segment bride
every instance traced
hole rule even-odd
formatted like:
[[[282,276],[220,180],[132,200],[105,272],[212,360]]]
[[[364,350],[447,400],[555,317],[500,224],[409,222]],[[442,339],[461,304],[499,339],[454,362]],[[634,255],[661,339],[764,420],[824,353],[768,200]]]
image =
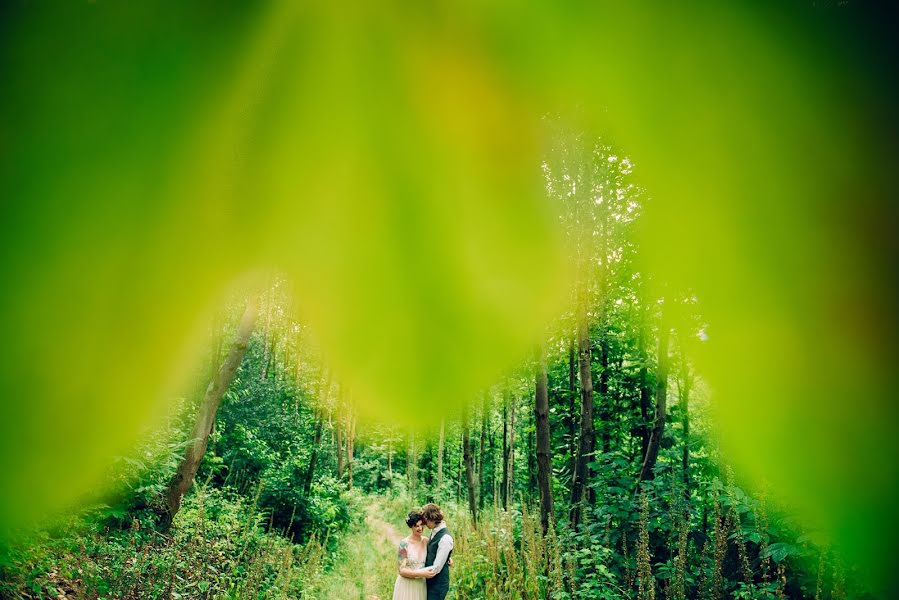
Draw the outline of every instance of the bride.
[[[424,526],[421,513],[414,511],[409,513],[406,523],[410,530],[410,535],[399,542],[398,551],[398,576],[395,583],[393,600],[427,600],[427,589],[425,579],[434,576],[433,570],[424,566],[429,538],[421,536]]]

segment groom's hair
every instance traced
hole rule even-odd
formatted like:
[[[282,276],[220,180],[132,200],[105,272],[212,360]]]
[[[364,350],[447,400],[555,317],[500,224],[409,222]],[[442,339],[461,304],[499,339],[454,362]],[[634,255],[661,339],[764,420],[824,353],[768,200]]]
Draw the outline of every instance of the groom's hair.
[[[410,528],[414,527],[418,522],[423,520],[422,514],[417,511],[412,511],[408,513],[406,521],[407,526]]]
[[[427,503],[422,509],[421,513],[424,520],[436,523],[438,524],[444,520],[444,517],[439,506],[433,503]]]

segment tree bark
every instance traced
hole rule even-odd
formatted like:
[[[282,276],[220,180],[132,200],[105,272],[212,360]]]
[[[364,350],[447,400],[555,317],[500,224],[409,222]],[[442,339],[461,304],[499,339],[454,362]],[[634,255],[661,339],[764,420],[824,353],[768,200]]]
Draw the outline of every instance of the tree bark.
[[[161,528],[167,531],[180,508],[183,496],[192,485],[201,461],[207,449],[209,435],[212,429],[221,400],[229,387],[246,353],[251,335],[257,319],[259,309],[257,300],[254,298],[249,300],[226,358],[205,391],[195,426],[192,433],[190,445],[186,449],[185,454],[167,488],[165,495],[165,509],[161,517]]]
[[[534,429],[533,427],[528,427],[527,436],[527,456],[528,478],[527,490],[528,504],[533,498],[532,492],[537,489],[536,464]],[[529,410],[528,414],[532,414]]]
[[[502,455],[503,459],[502,470],[502,479],[501,500],[504,510],[509,511],[509,506],[508,482],[509,480],[509,455],[508,432],[508,416],[509,410],[508,395],[506,392],[503,399],[503,434]]]
[[[265,323],[263,331],[263,352],[262,369],[260,373],[260,380],[266,380],[268,376],[269,362],[269,358],[271,351],[271,328],[272,306],[274,299],[274,290],[271,288],[266,296],[265,307]]]
[[[441,421],[438,446],[437,469],[437,488],[439,493],[443,485],[443,466],[444,454],[445,432],[445,421],[442,417]]]
[[[463,413],[462,435],[463,453],[468,500],[469,507],[472,517],[473,524],[477,527],[477,521],[478,509],[475,490],[474,470],[469,431],[468,410],[467,406]]]
[[[658,363],[656,389],[655,416],[649,442],[638,481],[650,480],[654,478],[653,470],[656,463],[667,414],[667,399],[668,357],[670,333],[670,329],[666,326],[664,316],[659,330],[658,351]]]
[[[651,394],[649,382],[648,368],[647,364],[649,359],[647,348],[647,317],[644,315],[638,342],[638,352],[641,362],[641,367],[639,371],[640,397],[640,407],[641,421],[638,431],[641,441],[641,457],[646,457],[651,433],[649,425],[650,420]]]
[[[486,445],[486,434],[488,419],[488,402],[487,395],[485,392],[482,402],[482,414],[480,438],[479,458],[478,469],[478,492],[479,507],[483,508],[485,501],[486,490],[485,481]]]
[[[508,485],[507,494],[507,499],[510,506],[514,503],[515,459],[515,435],[516,413],[516,407],[515,398],[511,396],[510,411],[509,442]]]
[[[315,411],[315,417],[316,421],[314,431],[310,461],[305,474],[303,487],[305,496],[310,495],[322,437],[325,417],[323,408],[329,395],[331,384],[331,375],[329,372],[326,385],[322,388],[321,386],[321,378],[319,377],[318,382],[319,388],[316,394],[319,404]]]
[[[344,469],[344,443],[341,405],[342,405],[343,390],[341,386],[338,392],[335,409],[335,417],[334,421],[337,469],[337,478],[339,481],[343,479]]]
[[[410,434],[409,445],[407,455],[407,478],[409,489],[412,490],[414,495],[417,483],[417,459],[416,454],[414,434]]]
[[[347,401],[347,420],[346,443],[346,467],[348,479],[348,488],[352,490],[353,484],[354,448],[356,423],[352,407],[351,400],[348,394]]]
[[[569,469],[571,476],[571,482],[573,486],[575,476],[577,451],[578,443],[577,430],[576,397],[578,392],[577,381],[577,368],[576,335],[573,335],[569,342],[568,354],[569,370],[568,377],[569,375],[568,387],[569,393],[568,420],[569,448],[570,460]]]
[[[684,492],[687,499],[689,499],[690,489],[690,471],[689,466],[690,444],[689,396],[691,391],[693,379],[688,362],[682,351],[681,362],[681,379],[679,385],[679,403],[681,412],[683,432],[682,467],[682,475],[685,488]]]
[[[611,417],[612,413],[610,405],[610,399],[608,391],[608,383],[610,374],[608,345],[604,335],[600,343],[601,369],[599,383],[600,419],[601,427],[602,447],[604,453],[609,453],[611,445]]]
[[[552,473],[550,452],[549,406],[547,388],[547,379],[545,350],[541,347],[535,374],[535,410],[537,471],[537,475],[540,503],[541,526],[544,536],[548,532],[550,520],[554,515],[552,489]]]
[[[591,348],[589,336],[589,322],[586,304],[586,299],[582,299],[580,309],[580,314],[578,320],[578,349],[581,404],[581,419],[580,436],[572,491],[571,510],[570,519],[573,526],[577,526],[582,520],[583,514],[583,504],[589,473],[588,463],[592,458],[595,446],[595,436],[593,424],[593,387],[591,369]]]

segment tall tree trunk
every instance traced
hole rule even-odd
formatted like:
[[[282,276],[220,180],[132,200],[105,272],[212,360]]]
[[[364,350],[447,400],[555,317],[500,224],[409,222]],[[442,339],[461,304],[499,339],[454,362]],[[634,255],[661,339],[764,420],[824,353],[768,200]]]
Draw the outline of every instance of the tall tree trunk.
[[[437,486],[438,492],[442,489],[443,483],[443,467],[444,455],[445,433],[445,421],[442,417],[441,419],[438,448],[437,467]]]
[[[165,509],[161,517],[161,526],[163,530],[168,529],[180,508],[183,496],[192,485],[201,461],[207,448],[209,435],[212,429],[221,400],[231,383],[246,353],[259,311],[257,300],[253,297],[248,302],[227,356],[214,377],[207,387],[191,437],[191,442],[185,452],[184,456],[167,488],[165,496]]]
[[[319,448],[321,441],[324,420],[320,413],[320,409],[317,409],[315,416],[315,427],[313,437],[311,454],[310,459],[304,478],[303,488],[305,497],[308,497],[311,493],[311,489],[317,462]]]
[[[611,424],[610,422],[612,413],[610,405],[610,399],[608,391],[608,383],[610,374],[608,344],[604,333],[600,343],[601,370],[599,380],[600,419],[602,436],[602,444],[603,452],[607,454],[610,450],[611,440]]]
[[[329,372],[326,385],[322,387],[321,377],[318,378],[316,394],[318,401],[318,406],[315,411],[315,425],[310,460],[304,479],[303,489],[306,496],[310,495],[321,442],[325,418],[324,411],[324,407],[328,399],[331,385],[331,375]]]
[[[337,478],[340,482],[343,478],[344,470],[344,446],[342,404],[344,392],[342,386],[340,386],[337,395],[335,410],[334,428],[335,432],[336,457],[337,461]]]
[[[583,502],[586,496],[589,473],[588,463],[591,461],[595,446],[595,436],[593,424],[593,387],[591,369],[591,347],[589,333],[589,321],[585,297],[580,301],[578,324],[578,349],[581,404],[581,421],[579,445],[572,488],[571,511],[570,518],[572,525],[576,526],[582,521],[583,513]]]
[[[527,434],[527,456],[528,478],[527,491],[528,503],[530,504],[533,498],[532,492],[537,489],[536,459],[535,450],[534,427],[528,427]],[[531,415],[533,414],[530,410],[527,414]]]
[[[659,331],[658,350],[658,361],[656,391],[655,416],[648,446],[642,466],[638,482],[653,479],[654,475],[653,469],[656,463],[667,414],[667,399],[668,357],[670,332],[663,314]]]
[[[469,431],[468,406],[463,411],[462,435],[463,453],[469,507],[472,517],[472,521],[476,527],[477,524],[478,505],[477,507],[474,473],[474,469],[470,437]]]
[[[541,346],[535,373],[535,408],[537,475],[540,503],[541,526],[544,536],[548,532],[550,519],[554,517],[553,498],[551,489],[552,483],[552,473],[550,452],[549,406],[547,388],[547,378],[545,352]]]
[[[516,404],[514,396],[512,396],[510,406],[509,446],[508,479],[507,499],[510,506],[514,503],[515,475],[515,435],[516,413]]]
[[[641,458],[646,456],[651,435],[650,423],[651,393],[649,381],[648,366],[649,359],[647,347],[647,339],[648,317],[644,307],[638,342],[638,353],[641,365],[638,377],[640,388],[640,409],[641,421],[638,431],[641,441]]]
[[[272,311],[272,306],[274,302],[274,289],[270,289],[266,295],[265,306],[265,323],[263,331],[263,352],[262,369],[260,373],[260,379],[264,380],[268,378],[269,360],[271,352],[271,345],[272,335],[271,331]]]
[[[503,459],[502,470],[502,480],[501,499],[504,510],[509,511],[509,487],[508,483],[509,479],[509,455],[508,432],[508,417],[509,410],[508,393],[504,393],[503,402],[503,436],[502,455]]]
[[[689,466],[690,444],[689,396],[691,391],[693,380],[689,365],[682,349],[681,354],[681,378],[678,386],[679,390],[679,405],[681,413],[683,433],[682,466],[682,475],[685,488],[684,492],[687,499],[689,499],[690,489],[690,471]]]
[[[407,454],[407,478],[409,489],[412,490],[414,496],[417,485],[417,459],[414,434],[410,434],[409,447]]]
[[[576,459],[578,443],[577,430],[578,424],[576,410],[576,397],[578,392],[577,383],[577,366],[576,335],[573,334],[569,342],[568,353],[568,363],[569,368],[568,377],[568,389],[569,393],[568,418],[569,449],[570,459],[569,469],[571,476],[571,483],[573,487],[575,477],[574,475],[576,468]]]
[[[485,481],[486,445],[486,434],[488,419],[488,400],[486,392],[482,400],[482,412],[480,439],[478,471],[478,493],[479,507],[483,508],[485,501],[486,490]]]
[[[463,463],[464,449],[465,448],[464,437],[460,441],[460,451],[458,455],[456,478],[456,499],[459,503],[462,499],[462,492],[464,473]]]
[[[346,466],[348,478],[348,488],[352,490],[353,484],[354,448],[356,425],[356,421],[352,406],[351,400],[348,395],[347,400],[347,420],[346,443]]]

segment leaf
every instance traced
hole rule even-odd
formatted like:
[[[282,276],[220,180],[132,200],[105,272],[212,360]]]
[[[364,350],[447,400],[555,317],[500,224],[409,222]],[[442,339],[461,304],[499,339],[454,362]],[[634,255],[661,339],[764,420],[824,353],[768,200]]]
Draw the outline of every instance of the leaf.
[[[769,557],[777,563],[781,562],[786,558],[800,553],[797,547],[788,543],[779,542],[768,545],[766,549],[760,554],[761,558]]]

